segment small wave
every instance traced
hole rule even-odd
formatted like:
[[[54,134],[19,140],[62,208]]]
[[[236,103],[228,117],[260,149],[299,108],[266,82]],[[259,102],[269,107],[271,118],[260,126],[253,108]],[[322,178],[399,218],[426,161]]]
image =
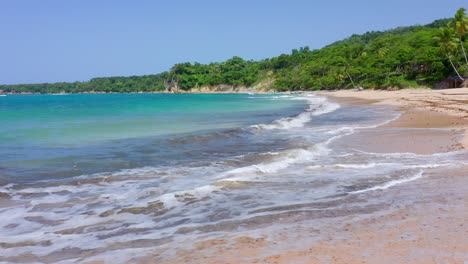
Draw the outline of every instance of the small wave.
[[[0,97],[6,97],[8,95],[1,94]]]
[[[349,169],[366,169],[385,166],[391,166],[404,168],[411,169],[430,169],[448,166],[455,165],[454,163],[434,164],[412,165],[406,165],[399,163],[369,163],[365,164],[338,164],[332,165],[335,167]]]
[[[283,169],[285,169],[294,164],[312,161],[318,156],[326,155],[331,151],[327,146],[334,141],[353,132],[353,131],[344,134],[336,135],[320,143],[318,143],[308,148],[302,149],[291,149],[281,152],[277,152],[273,161],[256,164],[231,170],[222,174],[216,178],[222,178],[225,181],[244,181],[250,179],[252,175],[275,173]],[[230,177],[236,175],[245,175],[238,177]]]
[[[310,122],[313,116],[317,116],[335,111],[340,107],[338,104],[329,102],[326,98],[322,97],[318,97],[311,95],[305,97],[296,97],[290,98],[296,100],[307,100],[309,104],[309,108],[304,112],[296,116],[283,118],[276,120],[269,124],[261,124],[250,126],[253,128],[261,130],[285,129],[298,128],[304,127],[306,123]]]
[[[397,179],[399,180],[393,180],[384,184],[365,189],[351,192],[348,193],[350,194],[358,194],[371,191],[380,190],[384,190],[397,185],[408,182],[414,181],[421,178],[423,175],[423,170],[420,170],[419,172],[412,176],[407,178]]]
[[[407,165],[400,163],[394,163],[378,162],[380,163],[370,162],[372,163],[354,164],[341,164],[319,165],[312,165],[305,168],[309,170],[326,169],[336,169],[334,168],[343,169],[354,169],[361,170],[377,168],[384,167],[394,168],[417,169],[433,169],[441,167],[451,166],[459,164],[459,163],[427,164],[419,165]]]
[[[249,96],[246,98],[253,99],[267,99],[274,100],[286,98],[299,98],[294,96],[288,95],[271,96],[260,96],[256,95],[258,96]]]
[[[368,155],[381,157],[390,158],[421,158],[448,157],[455,157],[459,155],[464,155],[468,154],[466,150],[459,150],[447,152],[443,152],[428,154],[420,154],[408,152],[397,152],[385,153],[371,152],[355,149],[352,150],[354,151],[364,155]]]
[[[310,161],[316,157],[320,155],[324,155],[328,153],[329,149],[323,144],[318,144],[310,149],[294,149],[285,151],[279,155],[274,161],[252,165],[231,170],[224,173],[217,177],[222,179],[224,181],[242,181],[251,180],[252,175],[264,174],[268,174],[275,173],[283,169],[287,168],[293,164]]]
[[[373,168],[378,166],[382,164],[373,163],[369,163],[367,164],[336,164],[333,166],[340,168],[358,169],[364,169]]]
[[[418,169],[433,169],[443,167],[454,165],[457,165],[457,163],[447,163],[443,164],[434,164],[416,165],[412,165],[406,166],[407,168]]]
[[[326,132],[328,134],[338,134],[342,132],[354,132],[355,130],[368,129],[376,128],[390,123],[400,118],[401,114],[396,114],[395,116],[390,119],[384,121],[380,123],[370,125],[362,126],[344,126],[337,129]]]
[[[368,163],[366,164],[341,164],[321,165],[314,165],[306,167],[307,170],[327,169],[336,169],[334,168],[343,169],[367,169],[374,168],[378,166],[382,166],[386,164]]]
[[[220,186],[210,185],[206,185],[204,186],[198,187],[191,190],[185,190],[171,193],[167,193],[158,197],[158,200],[163,203],[165,208],[174,208],[178,206],[185,201],[191,202],[201,199],[208,196],[215,191],[220,189]]]

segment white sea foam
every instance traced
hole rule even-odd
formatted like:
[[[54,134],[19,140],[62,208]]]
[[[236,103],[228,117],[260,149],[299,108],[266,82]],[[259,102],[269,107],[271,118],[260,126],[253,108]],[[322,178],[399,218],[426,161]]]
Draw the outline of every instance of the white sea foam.
[[[344,168],[359,169],[363,169],[374,168],[380,165],[384,165],[382,164],[372,163],[369,163],[365,164],[336,164],[333,166],[340,168]]]
[[[408,165],[400,163],[388,163],[380,162],[382,163],[378,163],[356,164],[340,164],[330,165],[332,166],[340,168],[361,169],[366,169],[378,167],[385,167],[383,166],[396,168],[415,169],[427,169],[436,168],[453,165],[456,165],[452,163],[440,164],[430,164],[412,165]]]
[[[395,116],[389,119],[379,123],[375,124],[368,125],[362,126],[345,126],[332,130],[325,132],[328,134],[339,134],[344,132],[347,133],[354,132],[355,130],[370,129],[379,127],[390,123],[398,119],[401,115],[402,114],[396,113]]]
[[[291,205],[337,194],[343,181],[370,180],[383,175],[396,175],[400,172],[419,172],[414,175],[398,179],[387,179],[387,183],[349,193],[354,194],[386,189],[423,177],[423,170],[458,164],[466,165],[466,153],[425,156],[394,153],[386,156],[353,151],[343,154],[342,149],[333,149],[332,142],[362,129],[380,125],[347,124],[343,127],[307,127],[307,122],[313,121],[313,116],[333,111],[333,106],[321,97],[305,96],[309,100],[310,108],[305,112],[291,119],[279,119],[265,129],[282,129],[306,127],[306,129],[294,131],[291,138],[285,135],[285,141],[291,140],[291,145],[285,144],[288,149],[276,149],[262,153],[253,152],[232,157],[226,161],[235,160],[234,164],[247,162],[244,167],[236,168],[228,162],[224,163],[214,160],[212,165],[204,167],[146,167],[78,177],[53,183],[49,186],[46,182],[24,186],[11,184],[0,187],[0,192],[9,194],[14,200],[13,206],[0,208],[0,241],[6,243],[37,242],[52,241],[50,245],[22,246],[0,249],[0,258],[25,254],[40,256],[70,248],[97,250],[96,256],[89,256],[89,260],[105,260],[111,262],[128,262],[134,257],[145,255],[148,251],[158,247],[157,243],[147,248],[128,248],[121,250],[106,248],[114,243],[125,243],[145,239],[156,239],[173,236],[177,242],[179,228],[194,228],[195,232],[180,235],[183,241],[193,241],[199,236],[212,235],[196,229],[205,225],[217,225],[222,222],[249,219],[247,212],[279,205]],[[249,188],[248,184],[235,189],[222,187],[216,184],[223,181],[254,181],[259,185],[265,182],[265,188]],[[263,155],[262,162],[250,166],[249,155]],[[72,255],[64,263],[84,261]],[[291,96],[290,100],[304,100],[303,97]],[[161,201],[163,208],[150,206]],[[33,220],[38,217],[45,218],[45,222]],[[257,214],[268,215],[272,212],[264,212]],[[241,228],[249,229],[247,224]],[[269,184],[273,183],[273,190]]]
[[[261,163],[231,170],[218,176],[217,179],[223,179],[223,181],[239,181],[252,180],[252,177],[258,176],[258,174],[271,174],[287,168],[294,164],[309,162],[313,161],[317,157],[329,154],[330,150],[328,147],[332,142],[342,137],[350,134],[355,131],[351,130],[346,133],[333,136],[322,142],[314,145],[306,149],[290,149],[277,154],[274,160],[270,162]]]
[[[352,150],[365,155],[377,156],[378,157],[399,158],[420,158],[422,159],[442,157],[444,158],[451,157],[455,157],[458,155],[466,155],[467,152],[464,150],[459,151],[459,150],[456,151],[444,152],[429,154],[419,154],[408,152],[398,152],[386,153],[370,152],[354,149]]]
[[[298,96],[286,95],[278,95],[276,96],[249,96],[246,98],[253,99],[264,99],[275,100],[287,98],[294,98]]]
[[[287,168],[293,164],[308,162],[312,161],[316,157],[320,155],[326,155],[329,151],[325,144],[321,143],[315,145],[309,149],[291,149],[283,152],[276,157],[273,161],[256,164],[231,170],[221,174],[215,178],[223,180],[221,181],[243,181],[252,180],[252,178],[261,174],[271,174]]]
[[[352,194],[357,194],[371,191],[380,190],[384,190],[389,188],[400,184],[409,182],[414,181],[420,179],[423,175],[423,170],[420,170],[419,172],[414,175],[410,177],[400,179],[396,180],[393,180],[382,185],[380,185],[365,189],[351,192],[348,193]]]
[[[344,164],[336,163],[338,164],[320,165],[316,165],[308,166],[304,169],[311,170],[325,169],[329,170],[337,168],[342,169],[352,169],[361,170],[377,168],[385,167],[391,169],[432,169],[441,167],[452,166],[456,166],[457,164],[464,165],[462,162],[443,163],[437,164],[438,163],[420,164],[409,164],[399,163],[377,162],[379,163],[373,162],[368,163],[356,164]]]
[[[309,95],[305,96],[297,97],[285,96],[287,97],[291,97],[291,100],[306,100],[309,104],[309,108],[304,112],[296,116],[283,118],[276,120],[269,124],[261,124],[250,126],[253,128],[261,130],[284,129],[301,128],[307,123],[311,121],[313,116],[317,116],[335,111],[340,107],[338,104],[329,102],[326,98],[322,97],[318,97],[313,95]]]
[[[215,191],[220,189],[219,187],[212,185],[206,185],[204,186],[198,187],[191,190],[185,190],[172,193],[167,193],[157,198],[157,200],[161,201],[167,209],[168,208],[173,208],[178,206],[182,204],[182,203],[178,198],[177,200],[177,196],[183,197],[184,196],[188,196],[192,199],[201,199],[207,196],[208,196]]]

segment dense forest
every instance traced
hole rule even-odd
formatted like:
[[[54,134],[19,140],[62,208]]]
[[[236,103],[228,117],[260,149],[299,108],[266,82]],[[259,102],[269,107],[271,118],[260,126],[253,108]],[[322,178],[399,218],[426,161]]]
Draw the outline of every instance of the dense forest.
[[[465,9],[461,8],[453,18],[438,20],[428,25],[403,27],[381,32],[377,31],[369,32],[362,35],[355,35],[317,50],[312,50],[307,47],[292,50],[291,54],[282,54],[276,57],[259,61],[245,60],[239,57],[234,57],[224,62],[205,64],[185,62],[174,65],[169,71],[153,75],[122,77],[95,78],[86,82],[7,85],[0,85],[0,90],[6,93],[19,93],[24,92],[43,93],[110,92],[161,92],[165,90],[180,91],[209,86],[224,85],[251,87],[263,82],[268,83],[268,87],[277,91],[298,90],[311,90],[361,87],[368,88],[399,88],[425,86],[432,87],[436,82],[456,74],[461,78],[468,73],[468,62],[465,51],[468,47],[465,41],[467,33],[467,19]]]

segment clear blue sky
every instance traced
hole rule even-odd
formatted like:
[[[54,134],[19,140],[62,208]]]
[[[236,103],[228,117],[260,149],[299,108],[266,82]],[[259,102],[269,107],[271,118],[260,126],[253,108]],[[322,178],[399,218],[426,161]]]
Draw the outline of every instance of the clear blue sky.
[[[256,60],[288,53],[294,48],[305,46],[315,49],[355,33],[363,33],[370,30],[384,30],[399,26],[429,23],[436,19],[453,16],[457,9],[468,4],[466,0],[331,0],[321,1],[299,0],[235,0],[231,1],[213,0],[140,0],[128,1],[110,0],[0,0],[0,84],[70,81],[83,81],[95,77],[140,75],[157,73],[168,69],[175,63],[188,61],[205,63],[225,60],[235,55]]]

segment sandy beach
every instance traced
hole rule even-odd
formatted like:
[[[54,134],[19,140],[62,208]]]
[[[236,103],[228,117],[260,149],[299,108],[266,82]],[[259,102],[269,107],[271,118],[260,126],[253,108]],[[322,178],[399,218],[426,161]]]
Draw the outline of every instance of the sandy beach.
[[[467,107],[468,89],[438,90],[417,89],[396,91],[346,91],[294,94],[250,95],[210,95],[211,101],[203,101],[203,106],[225,100],[219,107],[221,112],[229,98],[239,110],[242,106],[251,111],[254,98],[257,106],[269,107],[283,103],[288,107],[276,110],[278,116],[271,116],[275,109],[266,109],[261,119],[252,120],[255,125],[231,130],[221,129],[212,133],[174,137],[154,142],[153,138],[124,145],[110,144],[109,149],[146,150],[143,156],[148,157],[152,146],[178,152],[171,153],[171,165],[164,167],[144,167],[93,174],[56,181],[24,183],[0,186],[0,208],[3,236],[0,242],[0,262],[11,263],[39,262],[44,263],[187,263],[204,264],[233,263],[465,263],[468,259],[468,228],[466,224],[468,197]],[[233,122],[247,115],[243,112],[232,117]],[[211,108],[204,122],[213,120]],[[92,107],[102,107],[103,100]],[[128,100],[119,99],[119,106]],[[188,167],[187,160],[196,160]],[[226,112],[219,115],[227,118]],[[147,100],[147,94],[140,99]],[[173,100],[181,100],[174,95]]]
[[[468,264],[468,1],[393,1],[262,1],[194,1],[181,4],[174,1],[121,1],[110,5],[101,1],[76,1],[66,5],[48,1],[2,1],[0,7],[6,27],[0,27],[4,40],[0,82],[0,263],[169,264]]]
[[[408,89],[396,91],[364,90],[366,91],[346,90],[342,90],[334,92],[321,92],[322,95],[330,96],[339,100],[344,100],[351,103],[364,103],[359,100],[365,100],[364,102],[383,105],[390,105],[398,107],[402,113],[402,117],[388,126],[415,128],[452,128],[464,134],[463,139],[458,142],[460,145],[447,147],[453,148],[454,147],[459,149],[468,147],[468,88],[460,88],[458,89],[435,90],[425,89]],[[417,147],[414,151],[419,151]]]
[[[144,263],[197,263],[390,263],[464,263],[468,260],[468,227],[466,223],[468,198],[467,174],[468,166],[458,170],[441,169],[425,175],[423,180],[413,181],[379,192],[373,192],[368,200],[379,205],[379,211],[375,213],[358,210],[341,215],[337,212],[333,221],[317,221],[315,226],[303,226],[299,221],[296,227],[288,227],[276,229],[268,236],[236,236],[193,242],[193,248],[173,252],[171,259],[161,257],[165,250],[153,252],[146,257],[135,260]],[[319,93],[343,104],[364,104],[391,105],[397,107],[401,113],[401,118],[367,132],[366,140],[361,139],[357,142],[351,137],[345,141],[363,150],[386,153],[405,152],[427,155],[467,149],[468,107],[468,89],[436,90],[417,89],[396,91],[340,91]]]

